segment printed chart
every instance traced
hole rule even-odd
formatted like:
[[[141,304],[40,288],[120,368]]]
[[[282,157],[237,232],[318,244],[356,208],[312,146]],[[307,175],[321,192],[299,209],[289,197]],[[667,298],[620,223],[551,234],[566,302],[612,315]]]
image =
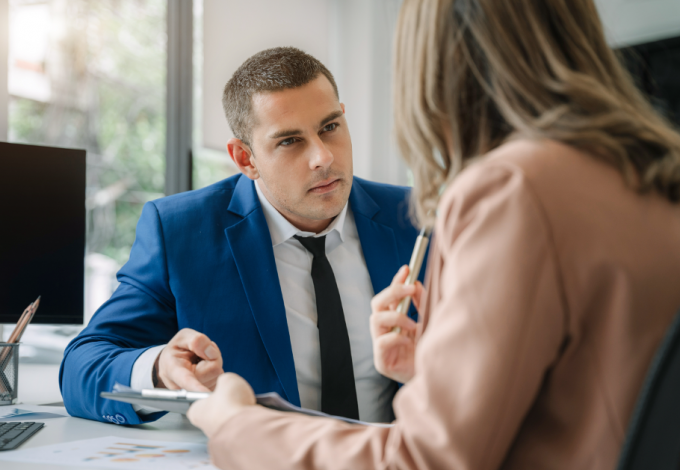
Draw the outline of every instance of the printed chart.
[[[139,470],[213,470],[217,468],[211,465],[205,444],[129,439],[110,436],[100,438],[0,453],[0,460],[64,465],[70,467],[96,467],[114,469]]]

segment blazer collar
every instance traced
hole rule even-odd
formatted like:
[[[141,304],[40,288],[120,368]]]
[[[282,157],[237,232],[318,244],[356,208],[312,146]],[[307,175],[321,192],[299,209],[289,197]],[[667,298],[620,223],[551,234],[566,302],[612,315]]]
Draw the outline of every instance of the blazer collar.
[[[358,214],[371,220],[380,211],[380,207],[368,194],[361,185],[357,178],[354,178],[352,187],[349,198],[349,203],[355,216]]]
[[[240,175],[235,187],[228,209],[231,212],[242,217],[246,217],[254,211],[261,207],[254,185],[254,182],[244,175]]]
[[[241,217],[225,229],[225,234],[228,240],[237,269],[256,324],[265,348],[284,391],[285,399],[299,407],[300,402],[294,362],[288,329],[284,303],[276,267],[271,239],[266,221],[252,181],[244,176],[240,176],[228,207],[229,211]]]
[[[379,293],[389,285],[394,275],[400,267],[399,254],[396,237],[392,227],[376,219],[381,210],[379,206],[365,190],[355,177],[349,199],[350,204],[355,217],[355,222],[366,264],[375,294]]]

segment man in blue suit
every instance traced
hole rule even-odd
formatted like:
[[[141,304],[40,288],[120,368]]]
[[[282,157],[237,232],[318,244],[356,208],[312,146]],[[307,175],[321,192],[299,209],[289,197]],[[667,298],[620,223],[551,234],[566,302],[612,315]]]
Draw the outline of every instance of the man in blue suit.
[[[187,192],[147,203],[142,211],[129,261],[118,273],[119,287],[65,352],[60,373],[60,383],[65,405],[71,415],[121,424],[135,424],[159,418],[161,413],[98,397],[101,391],[110,391],[116,383],[141,388],[159,387],[209,391],[224,371],[236,372],[248,381],[256,393],[275,391],[293,404],[372,421],[387,421],[392,418],[391,401],[397,385],[375,371],[369,328],[371,296],[387,287],[400,267],[408,262],[417,234],[408,217],[408,189],[353,178],[351,140],[333,76],[318,60],[294,48],[277,48],[258,53],[243,64],[226,85],[223,100],[226,115],[235,137],[227,143],[229,155],[242,173],[200,190]]]

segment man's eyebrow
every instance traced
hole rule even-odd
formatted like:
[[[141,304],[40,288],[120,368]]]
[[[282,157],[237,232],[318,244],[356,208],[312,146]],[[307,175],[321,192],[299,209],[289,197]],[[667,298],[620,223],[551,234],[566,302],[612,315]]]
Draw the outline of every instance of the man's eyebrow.
[[[325,126],[325,125],[331,121],[336,119],[344,114],[342,110],[338,110],[331,113],[325,118],[321,121],[318,127],[320,128]]]
[[[293,129],[283,129],[285,130],[280,130],[269,136],[270,139],[278,139],[284,137],[288,137],[292,136],[301,135],[302,131],[301,130]]]
[[[300,135],[304,132],[298,129],[286,129],[277,131],[269,136],[270,139],[278,139],[280,138]],[[325,126],[329,122],[343,115],[343,110],[338,110],[331,113],[323,119],[321,121],[318,127],[320,128]]]

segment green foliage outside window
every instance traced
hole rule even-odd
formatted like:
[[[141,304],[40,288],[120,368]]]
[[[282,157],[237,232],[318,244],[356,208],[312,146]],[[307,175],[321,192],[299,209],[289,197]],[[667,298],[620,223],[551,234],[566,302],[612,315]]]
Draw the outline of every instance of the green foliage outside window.
[[[165,167],[166,36],[166,0],[51,0],[48,4],[51,28],[44,63],[40,65],[49,84],[49,99],[41,101],[12,94],[9,113],[10,141],[87,149],[88,166],[87,177],[88,252],[103,253],[122,265],[127,259],[134,239],[135,227],[144,202],[163,196]],[[11,4],[10,17],[21,8],[31,8],[30,4],[16,1]]]

